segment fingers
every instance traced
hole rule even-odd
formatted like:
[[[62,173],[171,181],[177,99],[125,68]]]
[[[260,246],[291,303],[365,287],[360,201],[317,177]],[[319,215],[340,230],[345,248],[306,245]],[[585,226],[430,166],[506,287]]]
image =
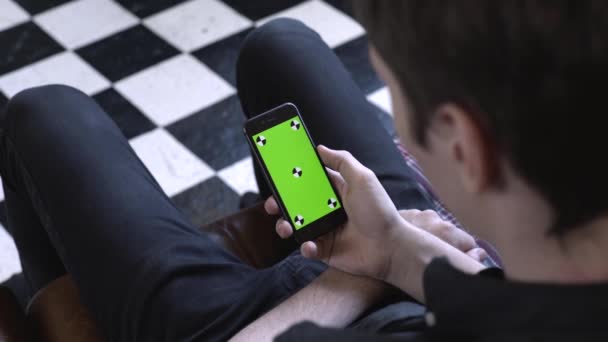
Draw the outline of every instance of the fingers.
[[[322,260],[328,264],[331,251],[330,247],[333,242],[334,234],[327,234],[313,241],[308,241],[302,244],[300,249],[301,253],[304,257],[313,259]]]
[[[361,177],[375,177],[372,171],[364,166],[347,151],[339,151],[330,149],[322,145],[318,145],[318,151],[320,156],[325,165],[326,165],[331,169],[337,171],[342,176],[346,183],[350,183]]]
[[[275,230],[276,232],[281,238],[286,239],[290,237],[293,233],[292,227],[287,221],[281,218],[276,221]],[[280,210],[277,203],[271,195],[264,203],[264,207],[266,211],[269,215],[276,215],[280,213]]]
[[[289,238],[293,234],[293,230],[291,226],[287,221],[282,218],[279,218],[276,223],[275,228],[276,233],[282,238],[285,239]],[[266,211],[269,215],[276,215],[280,214],[280,210],[276,201],[271,195],[264,203],[264,207]]]
[[[264,205],[265,211],[270,215],[277,215],[281,212],[276,201],[273,197],[274,196],[270,196],[265,202]]]
[[[484,249],[477,247],[466,252],[467,255],[479,262],[484,262],[482,261],[489,257],[487,253]]]
[[[315,242],[311,241],[304,242],[301,246],[300,250],[302,255],[307,258],[314,259],[319,259],[319,254],[317,246]]]
[[[429,210],[419,211],[421,210],[412,209],[414,210],[400,210],[399,213],[403,218],[412,224],[436,236],[445,242],[464,252],[466,252],[476,247],[477,247],[475,240],[471,235],[455,226],[451,223],[442,219],[435,211]]]
[[[281,218],[279,220],[278,218],[275,228],[276,232],[281,238],[286,239],[290,237],[293,233],[293,230],[290,224],[285,220]]]
[[[474,238],[470,235],[462,230],[457,228],[450,224],[448,224],[443,227],[439,228],[441,232],[439,236],[444,235],[446,240],[452,241],[453,246],[462,251],[467,251],[472,249],[476,247],[476,243]]]
[[[399,211],[400,216],[411,223],[414,221],[415,217],[421,213],[421,211],[417,209],[411,209],[403,210],[404,209],[400,210]]]

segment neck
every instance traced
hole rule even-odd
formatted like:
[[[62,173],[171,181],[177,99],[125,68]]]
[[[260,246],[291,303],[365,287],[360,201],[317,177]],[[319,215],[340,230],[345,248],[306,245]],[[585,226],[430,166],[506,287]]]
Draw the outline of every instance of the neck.
[[[589,227],[582,228],[577,232],[562,236],[550,236],[546,235],[535,239],[528,234],[514,237],[499,243],[507,277],[514,280],[533,282],[575,283],[608,282],[608,253],[605,248],[608,244],[608,236],[602,231],[608,231],[608,222],[603,222],[602,226],[594,224]]]
[[[520,196],[511,196],[511,200],[496,201],[492,209],[498,222],[493,240],[501,254],[507,278],[520,281],[533,282],[572,283],[585,283],[608,282],[608,217],[602,217],[579,227],[575,227],[568,233],[559,236],[546,233],[552,221],[551,210],[545,201],[522,184],[521,189]]]

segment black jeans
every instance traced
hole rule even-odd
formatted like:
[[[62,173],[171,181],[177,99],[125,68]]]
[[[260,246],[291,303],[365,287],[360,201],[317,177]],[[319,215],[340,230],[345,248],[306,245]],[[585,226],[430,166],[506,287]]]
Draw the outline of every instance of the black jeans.
[[[63,86],[46,86],[23,91],[11,99],[0,122],[0,172],[4,181],[9,229],[17,244],[25,275],[33,292],[67,271],[73,276],[85,304],[90,309],[106,337],[113,341],[176,341],[198,339],[225,339],[308,283],[326,268],[318,262],[307,260],[295,253],[270,269],[257,270],[245,265],[196,229],[174,206],[133,151],[117,127],[94,101],[79,91]],[[276,20],[254,31],[243,44],[237,68],[238,90],[245,113],[251,116],[288,101],[299,107],[315,141],[336,149],[346,149],[374,171],[399,208],[426,208],[431,207],[410,179],[410,172],[367,101],[337,58],[315,32],[293,20]],[[267,185],[260,183],[262,194],[268,195]]]

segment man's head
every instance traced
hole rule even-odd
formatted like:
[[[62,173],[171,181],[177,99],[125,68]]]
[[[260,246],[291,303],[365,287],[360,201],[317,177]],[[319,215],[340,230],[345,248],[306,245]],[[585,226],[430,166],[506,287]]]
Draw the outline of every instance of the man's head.
[[[507,193],[515,179],[519,180],[551,208],[551,220],[545,230],[561,234],[608,212],[608,163],[604,163],[606,108],[608,69],[608,1],[556,0],[470,1],[416,0],[395,1],[355,0],[355,11],[370,35],[372,61],[391,89],[397,129],[403,140],[417,157],[442,198],[470,227],[491,224],[493,220],[478,210],[485,195]]]

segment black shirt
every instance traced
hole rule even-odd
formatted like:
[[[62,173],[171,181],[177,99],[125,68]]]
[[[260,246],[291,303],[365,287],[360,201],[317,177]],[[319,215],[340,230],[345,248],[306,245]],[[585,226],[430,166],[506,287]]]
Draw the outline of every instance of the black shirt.
[[[424,282],[426,309],[413,303],[394,304],[391,308],[401,305],[400,310],[388,315],[393,319],[385,319],[378,329],[366,329],[366,324],[357,324],[349,329],[336,329],[322,328],[311,323],[301,323],[291,328],[277,338],[278,342],[287,341],[465,341],[608,341],[608,283],[574,285],[546,284],[507,281],[499,268],[486,269],[477,275],[468,275],[452,267],[445,259],[437,258],[425,269]],[[380,317],[387,312],[385,308],[380,310]]]

